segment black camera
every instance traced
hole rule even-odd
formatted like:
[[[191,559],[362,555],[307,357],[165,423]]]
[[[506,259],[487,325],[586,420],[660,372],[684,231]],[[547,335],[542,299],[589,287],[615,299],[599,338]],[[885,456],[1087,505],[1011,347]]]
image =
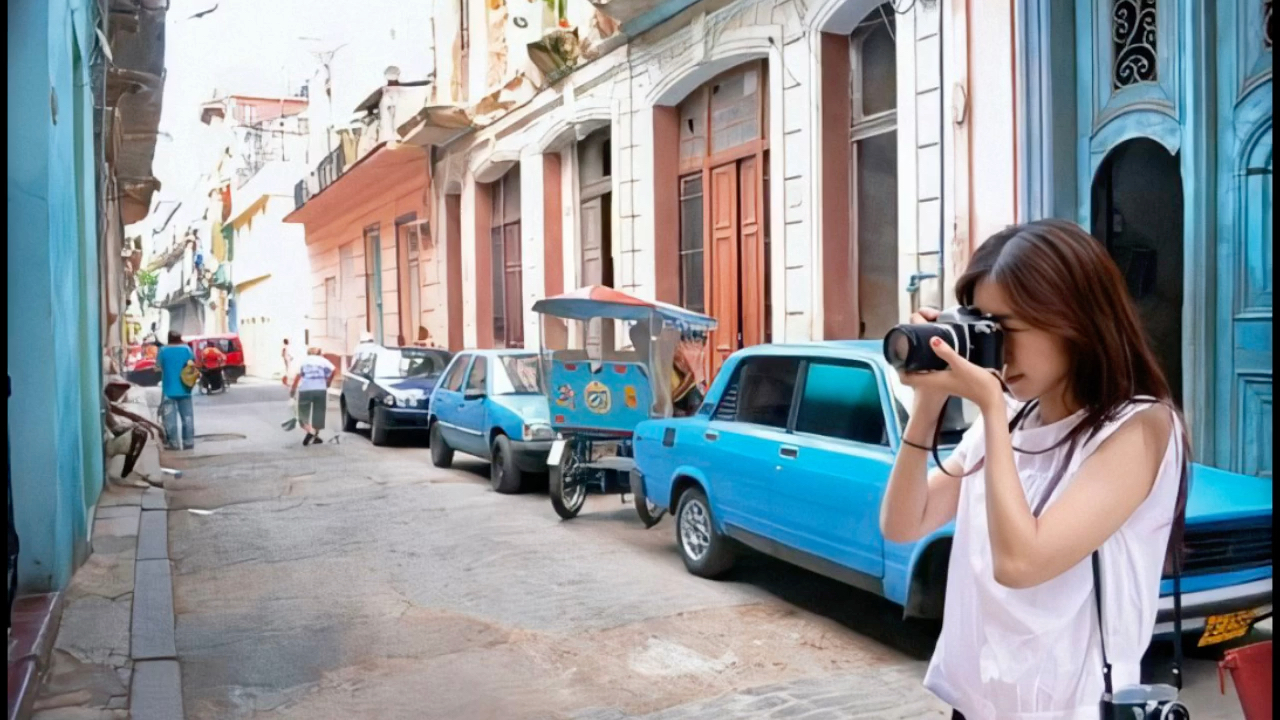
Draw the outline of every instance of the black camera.
[[[947,369],[946,363],[936,355],[929,344],[932,338],[939,337],[960,355],[980,367],[1001,371],[1004,364],[1004,341],[1002,328],[991,316],[982,314],[972,307],[958,307],[941,313],[937,321],[927,324],[900,324],[891,329],[884,339],[884,356],[894,368],[907,372],[921,372]]]
[[[1186,706],[1178,700],[1178,690],[1173,686],[1162,684],[1155,685],[1138,685],[1121,688],[1101,701],[1101,720],[1190,720],[1190,713]]]

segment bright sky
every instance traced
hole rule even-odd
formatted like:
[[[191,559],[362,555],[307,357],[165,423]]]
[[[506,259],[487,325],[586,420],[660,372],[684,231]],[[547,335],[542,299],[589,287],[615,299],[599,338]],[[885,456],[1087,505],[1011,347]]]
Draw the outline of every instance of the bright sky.
[[[156,199],[173,200],[185,197],[216,159],[218,148],[211,145],[207,127],[200,123],[198,107],[218,93],[277,96],[317,75],[320,63],[315,54],[346,44],[333,59],[333,87],[335,106],[351,109],[381,84],[383,71],[390,63],[402,67],[404,80],[415,80],[429,69],[431,0],[173,0],[168,13],[165,48],[166,74],[160,131],[152,170],[163,186]],[[217,6],[212,12],[197,19],[190,16]],[[312,83],[314,93],[322,92],[320,81]]]

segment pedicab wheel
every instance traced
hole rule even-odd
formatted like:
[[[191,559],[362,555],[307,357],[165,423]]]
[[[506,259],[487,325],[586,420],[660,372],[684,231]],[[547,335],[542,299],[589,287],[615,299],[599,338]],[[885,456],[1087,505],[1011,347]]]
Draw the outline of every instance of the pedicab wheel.
[[[565,448],[565,453],[558,466],[549,469],[549,495],[554,509],[561,518],[568,520],[576,517],[584,505],[587,493],[586,483],[576,471],[577,462],[571,448]]]
[[[643,486],[643,480],[637,481],[637,475],[633,474],[631,486],[635,508],[646,529],[651,528],[660,522],[666,511],[659,508],[647,498]]]

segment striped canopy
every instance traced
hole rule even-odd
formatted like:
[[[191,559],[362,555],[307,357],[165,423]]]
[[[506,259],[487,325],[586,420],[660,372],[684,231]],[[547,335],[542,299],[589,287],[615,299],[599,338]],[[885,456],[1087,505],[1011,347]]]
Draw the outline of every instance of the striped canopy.
[[[641,299],[612,288],[594,285],[581,288],[571,292],[537,301],[532,307],[535,312],[562,318],[577,320],[589,320],[595,318],[609,318],[632,321],[645,320],[656,314],[672,325],[682,330],[713,330],[718,324],[714,318],[666,303]]]

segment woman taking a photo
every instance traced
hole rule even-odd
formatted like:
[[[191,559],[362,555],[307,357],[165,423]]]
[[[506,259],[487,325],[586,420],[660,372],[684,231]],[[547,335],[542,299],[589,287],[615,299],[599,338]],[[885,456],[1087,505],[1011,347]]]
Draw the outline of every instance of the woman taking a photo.
[[[1140,664],[1155,627],[1162,574],[1180,545],[1186,493],[1187,440],[1181,415],[1173,406],[1169,386],[1146,341],[1122,277],[1103,245],[1072,223],[1048,220],[1007,228],[980,245],[955,289],[959,303],[995,317],[1004,332],[1004,369],[1000,375],[972,364],[937,339],[930,346],[949,368],[931,373],[902,373],[902,381],[915,389],[914,404],[881,508],[881,530],[889,542],[912,542],[955,520],[941,635],[925,679],[926,687],[967,719],[1097,720],[1103,690],[1103,639],[1115,688],[1140,683]],[[926,471],[938,417],[951,395],[971,401],[982,413],[941,468]],[[1104,636],[1099,634],[1091,558],[1099,550]],[[937,311],[923,310],[911,320],[920,324],[937,319]]]

